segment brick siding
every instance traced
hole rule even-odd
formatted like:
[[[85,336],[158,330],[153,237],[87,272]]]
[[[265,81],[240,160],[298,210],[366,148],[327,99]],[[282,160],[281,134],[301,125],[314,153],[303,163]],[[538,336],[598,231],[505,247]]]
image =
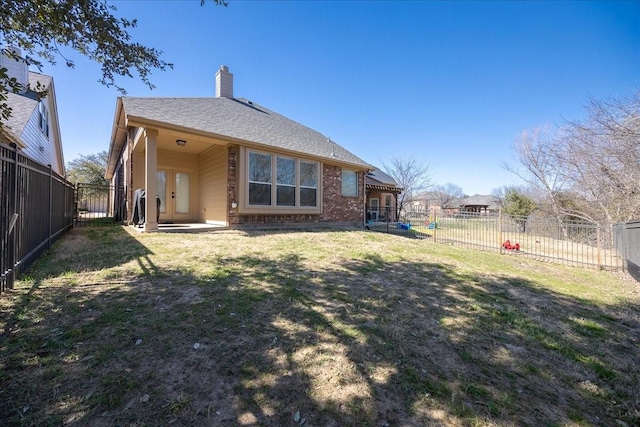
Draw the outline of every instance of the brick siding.
[[[248,214],[242,215],[238,214],[237,209],[232,207],[231,202],[237,199],[237,176],[238,146],[231,146],[228,152],[228,185],[227,193],[229,220],[229,225],[272,224],[291,224],[331,222],[363,224],[364,220],[364,196],[362,192],[364,180],[364,172],[357,172],[359,193],[358,197],[344,197],[341,193],[341,167],[323,165],[323,206],[322,213],[318,215],[300,214]]]
[[[353,222],[362,223],[364,216],[364,199],[363,188],[364,172],[357,172],[358,186],[358,197],[350,197],[342,196],[342,168],[334,166],[323,165],[323,206],[322,221],[333,222]]]

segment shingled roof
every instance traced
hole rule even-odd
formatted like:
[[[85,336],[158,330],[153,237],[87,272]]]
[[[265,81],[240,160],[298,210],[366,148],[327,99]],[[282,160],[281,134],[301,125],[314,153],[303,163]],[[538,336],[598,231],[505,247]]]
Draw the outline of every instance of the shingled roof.
[[[477,194],[475,195],[464,198],[458,200],[457,203],[460,207],[478,206],[482,206],[491,209],[499,209],[499,201],[497,197],[492,195],[481,195]]]
[[[379,169],[375,169],[368,173],[367,178],[377,181],[376,184],[379,184],[391,186],[397,186],[397,183],[394,178],[393,178],[384,172]]]
[[[397,183],[394,178],[393,178],[379,169],[374,169],[367,174],[366,179],[366,187],[367,189],[384,191],[389,192],[396,193],[400,193],[404,190],[396,185]]]
[[[193,130],[210,134],[215,137],[226,137],[262,145],[266,148],[275,148],[308,155],[336,162],[352,164],[356,166],[374,169],[369,164],[320,133],[288,118],[244,98],[211,97],[205,98],[155,98],[121,97],[124,112],[129,120],[144,121],[166,124],[171,127],[182,128],[186,131]]]

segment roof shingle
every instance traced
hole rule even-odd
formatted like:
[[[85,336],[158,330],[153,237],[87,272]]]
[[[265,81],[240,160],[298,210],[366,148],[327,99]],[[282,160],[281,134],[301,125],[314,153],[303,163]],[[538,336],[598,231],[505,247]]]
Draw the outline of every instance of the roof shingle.
[[[129,117],[151,120],[176,126],[247,141],[265,146],[348,163],[362,167],[372,167],[358,157],[320,133],[244,98],[151,98],[121,97],[125,113]]]

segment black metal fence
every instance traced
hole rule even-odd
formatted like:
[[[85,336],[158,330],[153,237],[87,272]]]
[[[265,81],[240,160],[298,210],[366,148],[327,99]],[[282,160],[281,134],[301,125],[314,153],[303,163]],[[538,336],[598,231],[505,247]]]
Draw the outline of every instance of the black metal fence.
[[[614,225],[614,242],[616,250],[624,260],[626,270],[638,281],[640,281],[640,221],[632,221],[634,222],[623,223]]]
[[[117,212],[114,215],[113,208],[112,198],[120,199],[124,197],[124,189],[117,188],[108,184],[101,184],[80,183],[76,184],[75,201],[75,226],[101,226],[118,225],[120,219]]]
[[[0,293],[13,287],[15,279],[30,266],[41,253],[47,249],[59,238],[73,227],[74,205],[74,186],[56,173],[52,171],[51,167],[40,164],[19,153],[15,145],[8,146],[0,143],[0,216]]]
[[[549,218],[532,216],[526,217],[515,217],[506,215],[465,212],[444,213],[433,210],[400,211],[397,221],[367,221],[367,229],[417,238],[428,239],[434,242],[455,245],[554,262],[562,264],[593,268],[624,269],[624,259],[614,245],[614,226],[602,226],[590,223],[570,221],[559,222]],[[390,212],[381,217],[392,218],[394,213]]]

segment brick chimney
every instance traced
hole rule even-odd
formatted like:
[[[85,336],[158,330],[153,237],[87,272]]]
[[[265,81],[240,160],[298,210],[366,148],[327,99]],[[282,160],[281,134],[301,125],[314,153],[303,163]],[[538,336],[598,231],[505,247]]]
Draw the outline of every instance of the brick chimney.
[[[7,68],[7,75],[9,79],[16,78],[17,82],[22,86],[22,90],[18,93],[25,93],[27,89],[29,81],[28,70],[28,66],[25,60],[22,58],[20,49],[12,47],[3,48],[0,57],[0,68]],[[5,50],[11,52],[11,54],[5,53]]]
[[[219,69],[216,74],[216,97],[220,97],[233,98],[233,74],[229,73],[227,66],[221,65]]]

